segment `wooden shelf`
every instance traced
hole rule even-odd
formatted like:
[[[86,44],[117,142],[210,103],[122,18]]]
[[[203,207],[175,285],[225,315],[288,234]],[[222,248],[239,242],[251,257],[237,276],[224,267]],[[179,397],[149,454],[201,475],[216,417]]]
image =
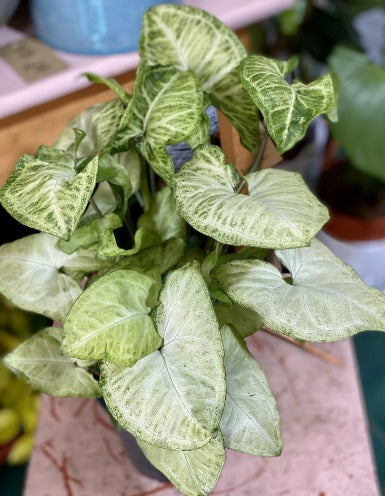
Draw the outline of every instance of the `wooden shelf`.
[[[0,119],[54,99],[88,86],[87,80],[79,75],[85,72],[94,72],[107,77],[115,76],[126,72],[135,69],[139,60],[137,52],[106,56],[93,56],[77,55],[55,50],[55,52],[64,62],[68,64],[68,68],[54,75],[40,79],[32,83],[25,83],[17,73],[0,57],[0,72],[2,76],[0,82]],[[222,0],[218,2],[206,0],[187,0],[183,3],[205,9],[216,16],[233,29],[239,29],[275,14],[291,6],[295,0]],[[23,38],[25,34],[5,26],[0,28],[0,47]]]

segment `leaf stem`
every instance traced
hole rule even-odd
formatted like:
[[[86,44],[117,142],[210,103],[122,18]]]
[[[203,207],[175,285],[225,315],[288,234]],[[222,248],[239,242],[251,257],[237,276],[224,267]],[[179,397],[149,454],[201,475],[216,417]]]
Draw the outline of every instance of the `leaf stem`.
[[[260,329],[274,336],[298,347],[306,351],[327,363],[340,367],[344,367],[344,363],[339,359],[315,346],[305,341],[298,340],[289,336],[279,334],[267,327],[265,325]]]
[[[269,135],[267,128],[264,125],[264,131],[261,140],[259,151],[254,160],[248,169],[247,168],[246,174],[258,171],[260,168],[266,147]],[[235,193],[240,193],[246,185],[246,181],[243,177],[238,183],[235,188]]]

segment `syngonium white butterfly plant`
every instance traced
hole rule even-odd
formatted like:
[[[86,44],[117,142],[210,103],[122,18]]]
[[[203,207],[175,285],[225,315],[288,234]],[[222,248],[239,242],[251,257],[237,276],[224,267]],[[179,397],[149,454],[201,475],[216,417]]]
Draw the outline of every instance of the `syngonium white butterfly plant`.
[[[215,487],[225,460],[225,447],[259,456],[275,456],[281,452],[280,422],[276,404],[262,370],[248,351],[244,339],[264,325],[276,332],[302,340],[329,341],[345,338],[365,329],[385,330],[385,295],[365,284],[314,237],[328,219],[327,209],[314,197],[298,174],[277,170],[258,170],[268,134],[282,153],[302,139],[311,120],[319,114],[332,112],[335,106],[335,90],[330,73],[307,85],[297,81],[289,84],[286,78],[296,67],[296,60],[283,61],[248,55],[233,32],[206,12],[185,6],[161,5],[145,13],[140,41],[140,63],[132,96],[116,83],[90,74],[92,80],[108,84],[118,98],[87,109],[69,123],[53,147],[41,146],[35,155],[23,155],[0,192],[1,204],[21,222],[41,232],[0,247],[0,291],[20,307],[64,323],[64,327],[45,327],[4,359],[8,366],[36,388],[56,396],[103,397],[108,410],[120,425],[135,436],[146,456],[185,495],[205,495]],[[220,148],[211,144],[206,109],[210,104],[223,112],[239,132],[243,146],[255,154],[257,159],[242,178]],[[188,143],[193,156],[177,173],[167,145]],[[272,252],[285,268],[281,271],[265,258]]]

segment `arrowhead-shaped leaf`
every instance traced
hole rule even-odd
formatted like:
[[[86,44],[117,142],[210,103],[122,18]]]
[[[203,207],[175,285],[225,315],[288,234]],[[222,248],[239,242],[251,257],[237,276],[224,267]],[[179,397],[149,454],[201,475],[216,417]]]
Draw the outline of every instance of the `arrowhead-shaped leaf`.
[[[279,416],[275,400],[271,392],[265,376],[258,364],[248,351],[242,338],[233,331],[230,326],[224,326],[221,330],[225,353],[226,386],[227,390],[225,407],[220,425],[226,447],[232,449],[259,456],[276,456],[281,453],[282,445]]]
[[[225,461],[225,453],[222,436],[218,430],[210,441],[204,446],[196,450],[182,451],[171,450],[162,448],[139,441],[139,445],[150,462],[168,478],[177,489],[187,496],[197,496],[209,494],[214,488],[217,482]]]
[[[61,355],[60,350],[62,335],[62,328],[50,327],[38,332],[5,357],[5,364],[20,377],[35,389],[50,395],[62,397],[69,396],[92,397],[100,397],[101,393],[98,382],[84,369],[76,365],[73,359]]]
[[[102,390],[107,407],[119,423],[141,440],[165,448],[183,450],[190,450],[202,447],[209,441],[221,418],[225,396],[225,385],[223,365],[223,348],[218,326],[207,289],[196,264],[185,266],[170,273],[160,294],[160,302],[155,314],[156,325],[164,343],[161,349],[140,360],[131,368],[105,363],[102,368],[101,377]]]
[[[182,71],[191,70],[197,76],[204,91],[209,94],[214,105],[222,111],[230,120],[240,133],[242,143],[251,151],[255,151],[257,144],[258,128],[259,122],[258,113],[249,96],[244,90],[240,81],[237,69],[240,62],[246,55],[246,51],[238,38],[229,28],[207,12],[187,6],[162,5],[151,9],[144,15],[142,32],[139,45],[140,54],[147,64],[152,65],[174,66]]]
[[[277,251],[277,256],[291,273],[293,281],[291,285],[285,281],[279,271],[272,265],[258,260],[237,261],[214,268],[214,277],[232,299],[243,306],[252,309],[261,315],[264,323],[274,330],[301,340],[318,341],[333,341],[342,339],[364,330],[385,330],[385,296],[379,291],[366,285],[351,268],[339,260],[319,241],[313,240],[311,247]]]
[[[79,282],[64,272],[68,270],[75,270],[84,274],[88,271],[100,269],[100,263],[95,260],[86,252],[81,251],[76,254],[68,255],[57,248],[57,238],[49,235],[40,233],[31,235],[0,247],[0,292],[20,307],[26,310],[44,315],[54,320],[63,321],[70,308],[81,293]]]
[[[68,150],[73,142],[73,128],[82,130],[86,135],[78,147],[76,155],[78,159],[95,155],[109,144],[116,132],[125,108],[125,105],[118,99],[114,99],[88,108],[69,122],[56,142],[55,141],[54,147],[61,150]]]
[[[138,228],[143,227],[148,229],[159,235],[161,239],[165,241],[171,238],[176,237],[185,238],[186,230],[186,226],[184,221],[177,212],[176,207],[175,200],[170,188],[166,187],[156,193],[153,198],[153,202],[148,212],[143,213],[138,221]]]
[[[183,141],[188,141],[201,123],[201,118],[203,111],[203,95],[198,81],[192,72],[181,72],[175,68],[169,67],[162,67],[154,68],[144,67],[135,85],[127,130],[127,135],[142,137],[141,149],[142,153],[157,173],[165,180],[169,180],[174,173],[172,162],[166,163],[166,158],[159,161],[156,156],[165,154],[165,146]]]
[[[94,189],[98,165],[98,156],[88,163],[80,173],[76,173],[73,155],[63,151],[41,147],[35,156],[25,155],[19,159],[12,173],[0,191],[0,200],[5,209],[20,222],[30,227],[65,239],[69,239],[87,205]]]
[[[154,277],[129,270],[117,270],[103,277],[96,282],[81,295],[71,309],[65,321],[62,350],[67,355],[86,360],[107,360],[111,362],[130,366],[134,365],[140,358],[153,352],[161,346],[162,340],[156,330],[149,314],[151,310],[150,304],[153,297]],[[160,278],[158,283],[160,287]]]
[[[282,153],[291,148],[303,137],[309,124],[317,115],[330,112],[335,106],[336,100],[333,80],[330,74],[326,74],[317,80],[307,85],[297,81],[292,84],[288,83],[284,77],[295,68],[297,62],[295,58],[285,61],[276,60],[261,56],[253,55],[243,60],[240,66],[240,75],[242,83],[256,105],[263,115],[270,135],[277,145],[278,151]]]
[[[217,147],[209,145],[197,148],[191,161],[183,166],[173,179],[174,192],[178,210],[183,218],[197,230],[223,243],[237,245],[244,245],[268,248],[288,248],[307,245],[328,219],[327,209],[321,204],[309,190],[299,174],[269,169],[249,174],[245,178],[248,184],[249,195],[237,194],[235,190],[240,178],[234,167],[226,162],[223,152]]]

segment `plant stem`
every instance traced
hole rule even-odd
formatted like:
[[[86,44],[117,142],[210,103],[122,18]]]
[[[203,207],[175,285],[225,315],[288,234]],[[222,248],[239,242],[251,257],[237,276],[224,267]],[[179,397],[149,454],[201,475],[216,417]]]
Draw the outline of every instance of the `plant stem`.
[[[326,352],[307,342],[298,340],[294,338],[285,335],[279,334],[273,331],[269,328],[263,325],[262,330],[276,337],[281,339],[302,349],[310,353],[323,361],[340,367],[344,367],[344,363],[340,360],[332,355]]]
[[[258,171],[260,168],[266,147],[269,135],[266,127],[264,127],[264,132],[262,136],[259,150],[254,160],[248,169],[247,168],[246,174]],[[235,193],[240,193],[246,185],[246,181],[243,177],[237,185],[235,189]]]
[[[156,187],[155,176],[154,172],[151,166],[149,165],[148,166],[149,176],[150,188],[150,192],[152,197],[154,195],[156,191]]]
[[[134,241],[134,237],[135,231],[131,216],[129,210],[127,210],[126,214],[123,220],[125,226],[132,240],[133,241]]]

